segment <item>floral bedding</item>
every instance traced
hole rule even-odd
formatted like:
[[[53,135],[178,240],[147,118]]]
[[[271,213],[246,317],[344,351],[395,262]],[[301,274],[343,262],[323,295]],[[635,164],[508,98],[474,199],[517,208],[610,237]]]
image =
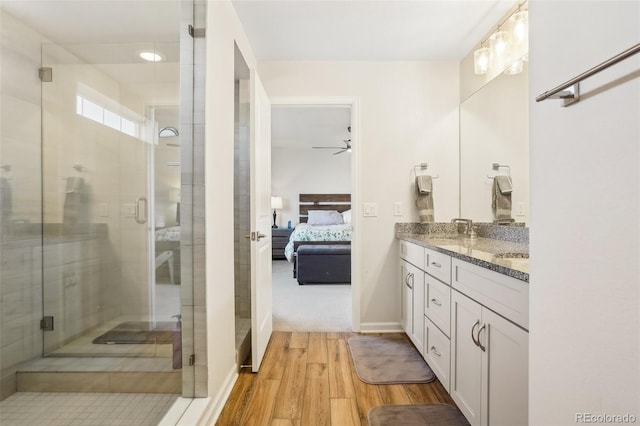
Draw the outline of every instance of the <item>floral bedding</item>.
[[[155,241],[178,241],[179,243],[181,237],[180,232],[180,226],[175,226],[171,227],[163,228],[155,231]]]
[[[284,250],[286,258],[289,262],[293,262],[294,241],[351,241],[352,225],[348,224],[320,226],[312,226],[305,223],[300,223],[293,231],[289,241]]]

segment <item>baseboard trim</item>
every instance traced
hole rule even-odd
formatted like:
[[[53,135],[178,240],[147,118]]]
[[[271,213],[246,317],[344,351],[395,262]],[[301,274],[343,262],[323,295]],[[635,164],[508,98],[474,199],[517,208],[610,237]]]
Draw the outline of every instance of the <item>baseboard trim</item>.
[[[223,385],[217,395],[213,398],[195,398],[178,422],[175,426],[192,426],[195,424],[214,424],[220,415],[238,377],[239,377],[235,363],[231,370],[228,374]]]
[[[391,333],[404,332],[399,322],[388,322],[370,323],[362,322],[360,325],[360,332],[365,333]]]

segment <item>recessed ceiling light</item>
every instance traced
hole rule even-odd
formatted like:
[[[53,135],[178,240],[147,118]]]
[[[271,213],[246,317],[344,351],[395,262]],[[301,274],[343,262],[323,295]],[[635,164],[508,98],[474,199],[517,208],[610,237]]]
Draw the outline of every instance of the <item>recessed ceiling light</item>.
[[[158,62],[163,60],[164,59],[162,55],[158,53],[150,51],[141,51],[140,53],[139,51],[139,56],[143,59],[147,61],[154,62]]]

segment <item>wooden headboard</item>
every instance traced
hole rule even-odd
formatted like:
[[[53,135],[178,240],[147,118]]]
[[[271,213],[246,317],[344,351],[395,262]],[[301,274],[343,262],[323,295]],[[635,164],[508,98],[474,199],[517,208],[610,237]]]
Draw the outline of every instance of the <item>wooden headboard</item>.
[[[350,209],[351,207],[351,194],[299,194],[299,223],[306,223],[308,218],[308,210],[336,210],[341,213]]]

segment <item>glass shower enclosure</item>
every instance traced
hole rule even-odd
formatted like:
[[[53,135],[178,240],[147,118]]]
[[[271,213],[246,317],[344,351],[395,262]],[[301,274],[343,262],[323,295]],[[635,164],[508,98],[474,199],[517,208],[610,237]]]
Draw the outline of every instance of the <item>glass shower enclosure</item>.
[[[179,237],[180,140],[178,117],[179,91],[179,43],[155,43],[43,45],[40,75],[42,83],[42,151],[44,356],[110,357],[115,356],[165,358],[170,365],[178,357],[180,328]],[[176,130],[167,136],[167,127]],[[150,61],[141,57],[149,54]]]

